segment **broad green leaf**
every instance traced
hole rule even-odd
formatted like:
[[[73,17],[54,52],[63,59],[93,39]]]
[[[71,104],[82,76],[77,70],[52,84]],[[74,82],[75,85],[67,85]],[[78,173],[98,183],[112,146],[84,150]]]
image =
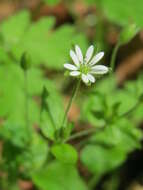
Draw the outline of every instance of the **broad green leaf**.
[[[29,138],[27,129],[25,128],[26,127],[18,124],[13,124],[8,122],[4,122],[6,123],[2,126],[1,125],[0,132],[0,138],[4,140],[5,141],[10,141],[13,145],[18,147],[20,148],[24,148],[26,143],[28,142]]]
[[[135,1],[137,0],[124,0],[124,2],[120,1],[110,0],[102,0],[102,5],[104,10],[107,17],[108,18],[112,21],[118,24],[126,26],[125,25],[129,24],[127,23],[134,23],[138,26],[143,27],[143,22],[142,24],[143,17],[143,13],[142,15],[143,9],[143,1],[141,0]]]
[[[6,122],[9,123],[9,126],[14,125],[26,126],[26,119],[25,115],[26,111],[25,100],[25,92],[24,73],[20,67],[20,66],[13,63],[7,63],[9,64],[4,64],[0,66],[0,106],[0,115],[2,118],[6,118]],[[28,92],[29,100],[28,98],[29,106],[28,105],[29,114],[28,112],[29,118],[29,125],[30,129],[33,125],[38,125],[40,121],[40,106],[39,102],[41,91],[42,93],[43,86],[46,86],[50,93],[49,97],[47,100],[54,118],[56,125],[58,125],[59,127],[63,114],[62,110],[61,112],[62,105],[62,101],[59,93],[57,93],[56,89],[53,83],[45,78],[42,74],[42,72],[38,69],[31,68],[28,72]],[[46,131],[49,130],[53,130],[48,117],[46,114],[45,120],[43,126],[41,122],[43,131],[48,133],[49,137],[51,135]],[[53,106],[53,101],[55,104],[55,106]],[[4,73],[8,73],[7,75]]]
[[[94,173],[99,175],[104,174],[118,167],[125,161],[128,154],[135,149],[140,148],[140,142],[142,138],[142,134],[140,130],[135,128],[128,120],[123,119],[110,126],[107,125],[103,130],[99,132],[94,135],[89,139],[89,143],[91,143],[91,146],[90,144],[85,146],[81,153],[81,159],[82,161],[89,170]]]
[[[4,129],[5,133],[3,132],[0,133],[0,137],[4,138],[3,139],[3,149],[2,153],[3,163],[3,168],[4,172],[8,172],[8,175],[13,179],[18,177],[19,169],[21,167],[23,168],[21,172],[26,176],[29,177],[30,173],[42,167],[46,160],[47,160],[48,152],[49,149],[47,143],[33,130],[31,134],[27,134],[27,131],[25,131],[25,128],[19,127],[13,125],[11,126],[4,126],[3,131]]]
[[[74,26],[66,24],[54,30],[53,28],[55,23],[54,18],[43,18],[38,21],[34,23],[30,23],[29,13],[25,11],[19,13],[15,15],[7,21],[6,19],[1,26],[1,33],[4,39],[3,49],[8,50],[14,59],[19,61],[21,56],[24,52],[28,52],[31,57],[32,64],[43,64],[47,67],[58,70],[59,69],[63,69],[63,64],[69,60],[69,51],[74,44],[78,44],[86,50],[87,41],[85,35],[78,32]],[[12,27],[12,32],[10,31]]]
[[[5,21],[2,23],[1,28],[1,33],[4,39],[5,44],[6,48],[10,48],[14,45],[19,43],[22,37],[23,39],[25,32],[27,29],[30,23],[30,16],[28,12],[26,11],[22,11],[17,14],[10,17]]]
[[[53,145],[51,149],[52,154],[60,161],[64,163],[68,163],[75,164],[77,162],[78,156],[76,149],[72,146],[68,144],[56,144],[58,145]]]
[[[25,101],[24,78],[24,74],[19,66],[15,64],[12,63],[10,64],[1,65],[0,74],[0,100],[1,107],[0,108],[0,116],[2,117],[6,117],[9,121],[10,122],[15,123],[25,124]],[[29,99],[29,119],[30,124],[34,124],[34,123],[38,122],[38,116],[39,112],[38,109],[38,105],[34,99],[34,94],[30,94],[31,96]],[[37,74],[36,72],[36,75],[33,71],[33,77],[31,72],[28,74],[32,75],[30,77],[34,82],[38,81]],[[29,86],[31,82],[29,79]],[[7,75],[4,73],[8,73]],[[35,88],[35,86],[32,87]]]
[[[120,45],[121,45],[128,43],[134,36],[135,38],[135,35],[139,32],[139,28],[134,24],[129,24],[131,25],[127,25],[121,32],[119,37],[119,41]]]
[[[31,140],[29,144],[29,146],[26,151],[25,150],[21,156],[21,159],[23,159],[23,164],[26,169],[28,169],[29,173],[31,173],[36,170],[42,167],[43,165],[46,161],[48,156],[49,150],[49,148],[47,143],[44,139],[43,140],[41,136],[34,132],[31,135]]]
[[[76,33],[75,28],[69,25],[65,25],[61,27],[54,31],[51,30],[51,23],[53,23],[53,19],[42,19],[37,23],[32,25],[28,32],[27,33],[22,40],[20,49],[23,51],[28,51],[30,54],[35,65],[36,64],[42,63],[44,64],[50,68],[57,69],[61,69],[63,68],[63,64],[68,61],[69,54],[69,50],[73,44],[78,43],[85,48],[86,41],[84,36],[78,33]]]
[[[43,110],[41,114],[41,129],[43,133],[46,137],[52,139],[50,140],[54,140],[55,138],[55,132],[59,129],[61,128],[61,123],[63,118],[64,112],[64,108],[61,96],[60,95],[56,90],[54,87],[53,90],[49,88],[47,88],[49,94],[46,99],[46,103],[49,109],[50,113],[50,114],[52,117],[55,125],[53,127],[53,124],[51,120],[48,112],[46,111],[48,110]]]
[[[92,173],[100,175],[110,171],[118,167],[124,162],[126,158],[126,154],[125,153],[122,149],[118,147],[106,148],[102,146],[98,145],[88,145],[82,150],[81,155],[81,159],[83,163]]]
[[[141,147],[140,146],[140,140],[142,139],[142,135],[140,130],[138,129],[127,120],[125,119],[120,119],[110,126],[107,125],[104,130],[101,131],[91,137],[91,142],[93,142],[105,145],[106,146],[117,146],[122,147],[122,149],[126,152],[132,151],[133,149]],[[111,137],[112,135],[112,139]]]
[[[49,190],[47,189],[56,190],[71,190],[75,189],[82,190],[87,190],[87,187],[79,176],[79,175],[76,169],[73,165],[66,164],[62,164],[62,163],[56,161],[51,163],[46,167],[34,173],[33,173],[32,177],[33,181],[37,187],[38,187],[42,190]]]

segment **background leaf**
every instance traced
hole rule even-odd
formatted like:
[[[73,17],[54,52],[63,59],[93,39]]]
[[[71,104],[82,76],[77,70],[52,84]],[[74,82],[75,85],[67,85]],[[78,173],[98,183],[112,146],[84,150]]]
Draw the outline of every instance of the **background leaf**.
[[[63,164],[59,162],[53,162],[50,164],[45,168],[43,168],[35,173],[34,173],[32,177],[35,184],[36,185],[42,190],[52,189],[53,190],[71,190],[75,189],[82,190],[87,190],[87,188],[86,186],[79,176],[77,171],[74,166],[67,164]]]
[[[52,154],[60,161],[64,163],[68,163],[75,164],[77,162],[78,156],[77,152],[75,148],[68,144],[57,144],[59,145],[54,145],[51,149]]]

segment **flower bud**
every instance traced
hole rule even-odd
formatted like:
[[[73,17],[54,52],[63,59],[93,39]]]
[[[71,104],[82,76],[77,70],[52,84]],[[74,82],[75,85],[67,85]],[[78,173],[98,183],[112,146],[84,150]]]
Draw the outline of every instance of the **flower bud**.
[[[30,67],[30,62],[31,60],[29,54],[26,52],[24,52],[21,57],[20,63],[21,67],[24,71],[27,71]]]

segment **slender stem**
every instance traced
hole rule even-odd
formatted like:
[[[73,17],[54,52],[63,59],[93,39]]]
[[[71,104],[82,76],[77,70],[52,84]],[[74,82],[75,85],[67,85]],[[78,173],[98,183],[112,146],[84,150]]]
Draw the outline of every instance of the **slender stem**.
[[[28,78],[27,71],[24,71],[24,78],[25,82],[24,80],[25,86],[25,122],[28,130],[29,132],[29,113],[28,115],[29,109],[29,103],[28,98],[29,100],[28,93]]]
[[[114,46],[113,52],[111,57],[110,66],[112,69],[113,72],[115,67],[115,62],[117,54],[118,51],[120,46],[120,42],[118,42],[115,47]]]
[[[80,85],[80,79],[77,83],[77,84],[73,90],[71,97],[69,101],[66,109],[65,112],[62,123],[62,127],[65,128],[66,127],[67,117],[68,114],[71,107],[73,101],[76,95]]]
[[[70,136],[66,141],[66,142],[69,141],[73,140],[77,138],[78,138],[89,135],[90,134],[96,131],[98,129],[94,128],[90,128],[92,129],[86,129],[88,130],[81,131]]]

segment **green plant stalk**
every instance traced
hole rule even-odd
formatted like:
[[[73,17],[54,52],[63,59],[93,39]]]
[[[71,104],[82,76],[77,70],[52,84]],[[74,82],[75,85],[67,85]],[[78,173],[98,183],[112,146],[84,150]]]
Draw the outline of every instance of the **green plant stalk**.
[[[30,132],[29,123],[29,102],[28,98],[29,100],[28,91],[28,74],[26,70],[24,72],[24,78],[25,90],[24,88],[25,96],[25,123],[27,128],[28,134]]]
[[[71,97],[68,103],[67,107],[65,111],[64,117],[63,118],[61,127],[64,128],[67,126],[67,117],[70,109],[73,101],[77,93],[80,86],[80,84],[81,80],[79,80],[76,85],[74,89],[73,90]]]
[[[112,70],[113,72],[115,68],[115,64],[117,53],[119,49],[120,45],[120,41],[118,41],[118,42],[115,47],[114,46],[113,52],[111,57],[110,66]]]
[[[95,128],[91,128],[83,131],[81,131],[70,136],[66,141],[66,142],[69,141],[76,139],[81,137],[86,136],[97,131],[97,129]]]

